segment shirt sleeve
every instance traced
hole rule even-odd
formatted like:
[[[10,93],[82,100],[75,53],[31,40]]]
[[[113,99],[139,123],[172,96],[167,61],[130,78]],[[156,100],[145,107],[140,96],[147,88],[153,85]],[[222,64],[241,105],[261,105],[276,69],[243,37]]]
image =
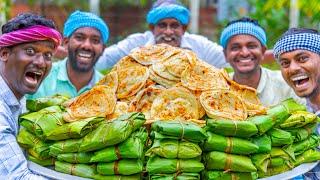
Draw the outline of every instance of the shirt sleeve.
[[[222,46],[218,45],[218,44],[211,41],[207,39],[205,39],[202,41],[203,53],[204,59],[210,64],[218,68],[222,68],[229,67],[229,64],[227,63],[224,55]]]
[[[109,47],[105,49],[103,53],[98,60],[95,67],[99,70],[103,70],[106,69],[111,68],[123,57],[129,54],[131,50],[135,48],[145,44],[147,42],[148,38],[146,35],[146,33],[142,34],[143,33],[136,33],[138,34],[133,34],[129,36],[125,39],[121,41],[116,44]]]
[[[6,122],[11,119],[2,112],[0,112],[0,155],[1,153],[0,160],[0,177],[4,178],[13,179],[38,179],[36,180],[46,179],[45,177],[37,175],[33,173],[29,170],[27,165],[27,161],[20,147],[17,142],[16,137],[13,131],[10,127],[10,125]]]

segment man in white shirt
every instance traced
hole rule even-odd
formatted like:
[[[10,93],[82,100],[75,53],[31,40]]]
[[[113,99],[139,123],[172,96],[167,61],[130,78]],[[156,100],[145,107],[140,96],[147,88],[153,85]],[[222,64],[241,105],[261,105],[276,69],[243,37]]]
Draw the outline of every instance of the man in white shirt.
[[[246,85],[256,89],[259,98],[262,104],[266,106],[270,106],[275,105],[284,100],[292,97],[300,103],[304,104],[306,103],[305,99],[299,98],[287,84],[282,77],[280,71],[274,71],[261,67],[260,64],[264,56],[266,49],[266,44],[267,38],[264,29],[260,26],[256,20],[254,20],[246,17],[230,22],[223,31],[220,38],[220,43],[224,48],[224,52],[227,60],[234,69],[233,80],[240,84]]]
[[[215,43],[200,35],[190,34],[186,31],[190,18],[190,11],[177,1],[175,0],[159,0],[154,3],[152,9],[148,12],[147,19],[150,30],[143,33],[136,33],[129,36],[125,39],[105,49],[103,54],[98,61],[95,68],[102,70],[103,69],[110,68],[115,64],[123,57],[129,54],[132,49],[146,45],[164,43],[174,46],[189,49],[196,53],[199,58],[216,67],[222,68],[227,66],[222,47]]]

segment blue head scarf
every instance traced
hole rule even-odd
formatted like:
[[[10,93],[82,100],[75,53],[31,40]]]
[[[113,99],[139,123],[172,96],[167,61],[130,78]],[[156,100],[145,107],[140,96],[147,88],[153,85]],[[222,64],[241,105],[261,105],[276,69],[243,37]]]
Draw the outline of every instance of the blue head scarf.
[[[183,25],[187,25],[189,22],[190,18],[190,14],[189,10],[182,5],[182,4],[175,0],[159,0],[154,3],[152,9],[148,12],[147,16],[147,20],[148,24],[152,24],[153,25],[157,24],[160,20],[167,18],[173,18],[177,20]]]
[[[75,30],[82,27],[91,27],[95,28],[100,31],[102,38],[103,43],[105,44],[107,41],[109,36],[109,32],[108,28],[106,24],[101,18],[96,15],[92,13],[86,12],[82,12],[77,10],[71,14],[67,20],[64,25],[64,30],[63,35],[66,37],[70,37]]]
[[[220,38],[220,43],[223,48],[226,48],[227,44],[231,37],[236,35],[245,34],[251,35],[258,39],[264,47],[265,45],[266,47],[267,39],[266,34],[263,28],[262,28],[258,25],[257,25],[252,22],[238,21],[226,27],[222,32]]]

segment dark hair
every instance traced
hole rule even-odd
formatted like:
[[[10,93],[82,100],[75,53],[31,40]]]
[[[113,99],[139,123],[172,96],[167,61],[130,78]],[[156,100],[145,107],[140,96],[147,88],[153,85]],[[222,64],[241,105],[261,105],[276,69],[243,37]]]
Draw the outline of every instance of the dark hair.
[[[302,28],[291,28],[285,32],[281,37],[281,38],[289,35],[304,33],[319,34],[319,33],[316,29]]]
[[[264,30],[265,30],[259,23],[256,19],[253,19],[249,17],[242,17],[242,18],[234,20],[229,22],[225,27],[227,27],[232,24],[239,22],[249,22],[260,27]]]
[[[2,32],[3,34],[7,33],[21,29],[29,27],[36,25],[41,25],[56,29],[54,22],[52,20],[44,18],[45,17],[36,14],[30,13],[24,13],[20,14],[15,17],[2,26]]]

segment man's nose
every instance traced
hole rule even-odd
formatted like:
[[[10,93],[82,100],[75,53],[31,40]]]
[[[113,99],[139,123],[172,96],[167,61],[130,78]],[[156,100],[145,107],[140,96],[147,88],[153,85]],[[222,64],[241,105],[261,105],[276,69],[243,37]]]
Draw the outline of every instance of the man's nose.
[[[170,26],[167,26],[164,32],[166,34],[173,34],[174,31],[173,30]]]
[[[248,56],[250,53],[249,49],[246,47],[242,47],[240,52],[242,56]]]
[[[46,66],[46,62],[44,61],[46,61],[44,56],[41,52],[41,55],[39,52],[39,54],[35,56],[35,60],[32,62],[40,68],[44,68]]]
[[[92,43],[90,39],[91,38],[87,38],[83,41],[82,46],[83,48],[88,49],[92,49]]]

